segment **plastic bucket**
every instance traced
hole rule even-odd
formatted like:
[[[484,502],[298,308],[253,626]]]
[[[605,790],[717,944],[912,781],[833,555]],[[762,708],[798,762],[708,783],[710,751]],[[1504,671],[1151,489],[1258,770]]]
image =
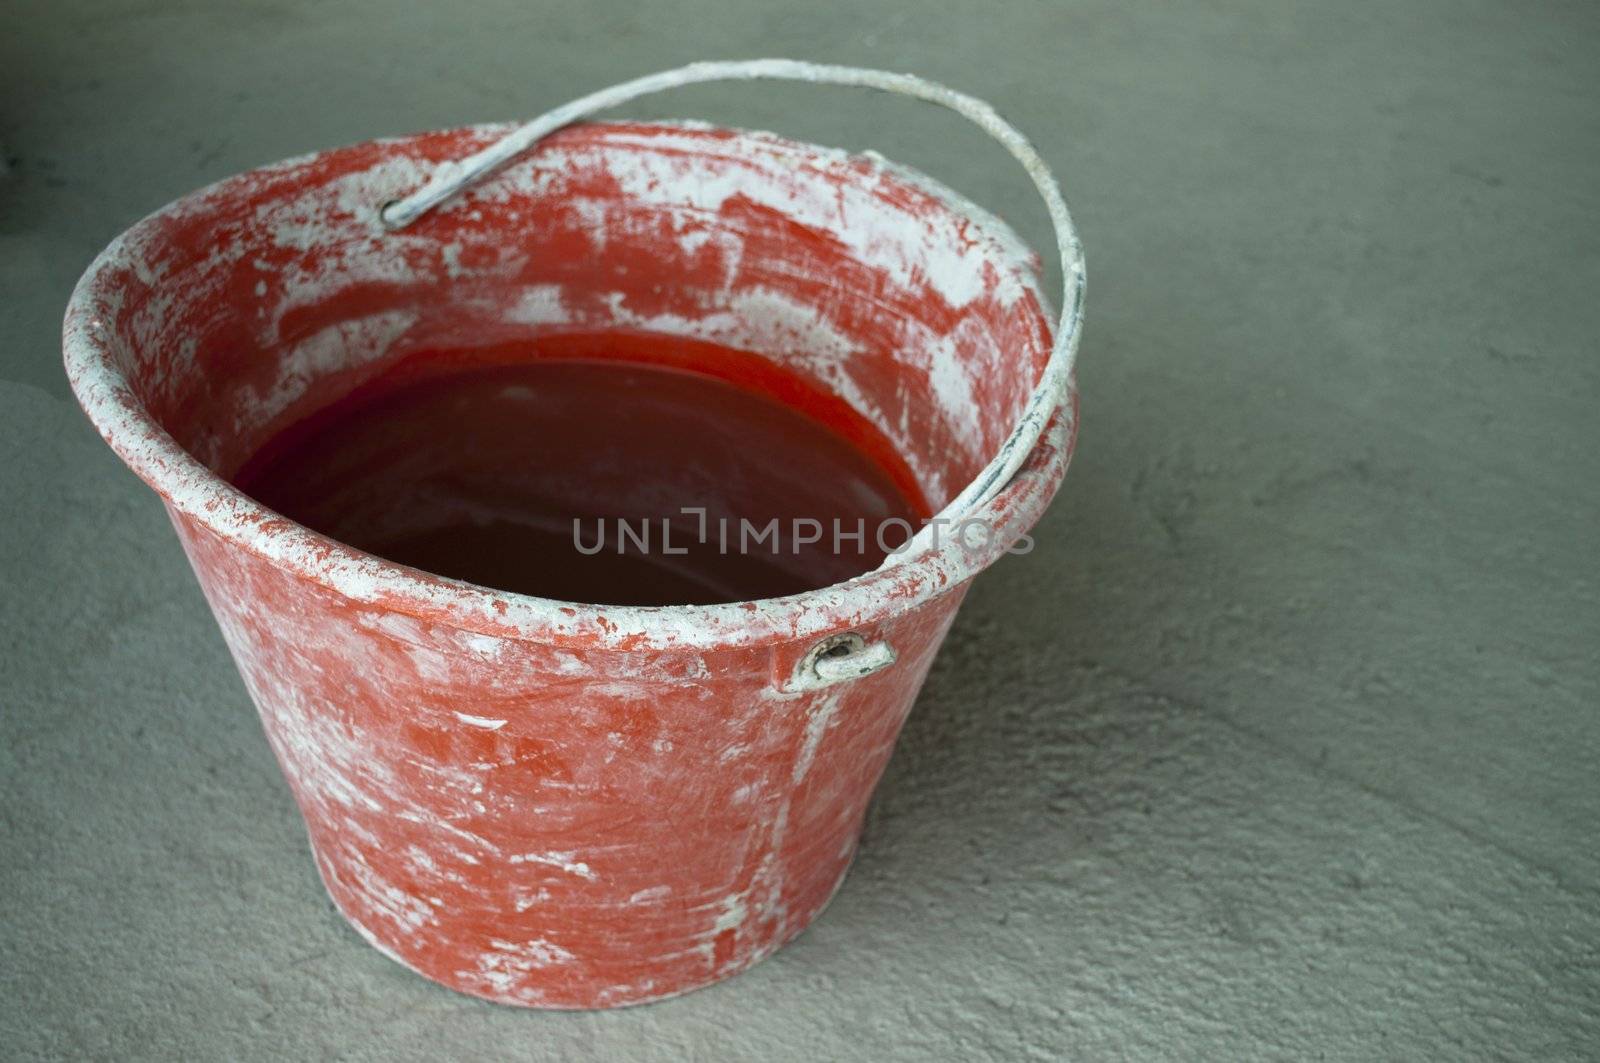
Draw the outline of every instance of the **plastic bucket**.
[[[1042,514],[1066,469],[1076,420],[1065,368],[1076,337],[1082,268],[1069,227],[1064,233],[1069,335],[1053,335],[1032,257],[1000,222],[929,180],[883,162],[758,134],[676,124],[568,124],[611,93],[528,128],[464,128],[344,147],[241,174],[184,198],[135,225],[92,263],[70,301],[63,344],[77,399],[112,448],[162,496],[304,817],[318,870],[337,907],[370,944],[419,973],[465,993],[520,1006],[587,1008],[645,1002],[708,984],[749,966],[800,932],[828,902],[850,864],[869,799],[970,578],[1008,550]],[[731,605],[624,608],[542,600],[448,580],[364,554],[260,507],[226,479],[265,439],[441,337],[506,338],[579,327],[643,329],[716,340],[788,366],[845,399],[893,440],[929,497],[982,524],[982,534],[922,535],[880,570],[808,594]],[[913,78],[768,62],[691,67],[676,80],[763,76],[924,86]],[[432,179],[458,182],[437,208],[386,222],[380,210]],[[462,193],[462,156],[499,149],[506,157]],[[1013,469],[994,466],[1021,439]]]

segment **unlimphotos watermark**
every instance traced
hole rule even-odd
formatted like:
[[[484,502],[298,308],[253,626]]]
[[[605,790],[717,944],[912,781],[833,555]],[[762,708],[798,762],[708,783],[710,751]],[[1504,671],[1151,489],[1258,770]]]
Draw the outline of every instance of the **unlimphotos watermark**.
[[[890,517],[870,525],[864,517],[852,523],[836,518],[825,520],[801,517],[760,522],[744,518],[719,517],[712,521],[705,507],[681,507],[678,516],[695,518],[692,527],[668,518],[573,519],[573,545],[580,554],[593,556],[609,549],[622,553],[686,555],[692,546],[715,546],[720,554],[798,554],[811,550],[826,550],[839,557],[847,553],[897,555],[909,548],[920,527],[901,517]],[[954,521],[936,516],[921,521],[920,528],[929,529],[929,544],[936,550],[951,536],[968,550],[985,550],[993,547],[997,534],[991,522],[973,516]],[[1007,554],[1030,554],[1035,541],[1024,533],[1006,547]]]

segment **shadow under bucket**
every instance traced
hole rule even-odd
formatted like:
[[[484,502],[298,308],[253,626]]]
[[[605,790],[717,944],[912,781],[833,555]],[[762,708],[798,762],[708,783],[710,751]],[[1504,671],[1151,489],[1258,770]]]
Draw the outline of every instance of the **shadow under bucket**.
[[[754,133],[664,124],[569,124],[617,94],[557,111],[542,127],[457,129],[346,147],[248,172],[188,196],[136,225],[96,259],[74,293],[64,326],[67,370],[79,401],[110,446],[163,498],[305,819],[319,873],[339,910],[375,948],[459,992],[526,1007],[591,1008],[646,1002],[705,985],[748,967],[800,932],[828,901],[850,865],[868,802],[922,681],[972,577],[1010,549],[1042,514],[1067,468],[1076,417],[1067,373],[1078,327],[1082,259],[1060,210],[1068,312],[1054,337],[1032,256],[1000,222],[927,179],[883,162]],[[873,571],[790,596],[704,605],[615,606],[553,600],[462,582],[386,560],[289,520],[231,484],[268,442],[388,375],[448,350],[537,350],[564,337],[610,335],[706,354],[705,373],[791,382],[768,392],[808,417],[869,425],[927,507],[978,530],[928,529]],[[970,113],[977,102],[902,76],[772,62],[694,66],[677,81],[759,76],[830,80],[913,93]],[[491,174],[400,219],[379,209],[455,172],[448,163],[503,146]]]

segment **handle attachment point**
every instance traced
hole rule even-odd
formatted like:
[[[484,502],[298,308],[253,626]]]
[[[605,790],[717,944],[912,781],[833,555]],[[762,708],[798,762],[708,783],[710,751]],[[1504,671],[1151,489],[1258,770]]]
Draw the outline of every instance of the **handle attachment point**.
[[[798,662],[787,688],[793,691],[814,690],[866,677],[893,665],[898,657],[891,645],[884,641],[869,643],[858,633],[848,632],[829,636],[821,640]]]

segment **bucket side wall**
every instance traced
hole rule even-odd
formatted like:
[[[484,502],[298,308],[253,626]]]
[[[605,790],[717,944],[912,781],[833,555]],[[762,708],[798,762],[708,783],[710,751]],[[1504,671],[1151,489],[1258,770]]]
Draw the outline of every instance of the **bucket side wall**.
[[[306,821],[321,876],[340,909],[368,940],[401,963],[458,990],[504,1003],[546,1007],[597,1007],[642,1002],[708,984],[754,963],[802,930],[830,898],[850,863],[869,799],[965,588],[960,587],[866,634],[889,639],[901,655],[895,666],[863,680],[799,694],[784,692],[784,670],[799,648],[639,654],[586,653],[470,634],[350,602],[234,547],[175,511],[172,517]]]

